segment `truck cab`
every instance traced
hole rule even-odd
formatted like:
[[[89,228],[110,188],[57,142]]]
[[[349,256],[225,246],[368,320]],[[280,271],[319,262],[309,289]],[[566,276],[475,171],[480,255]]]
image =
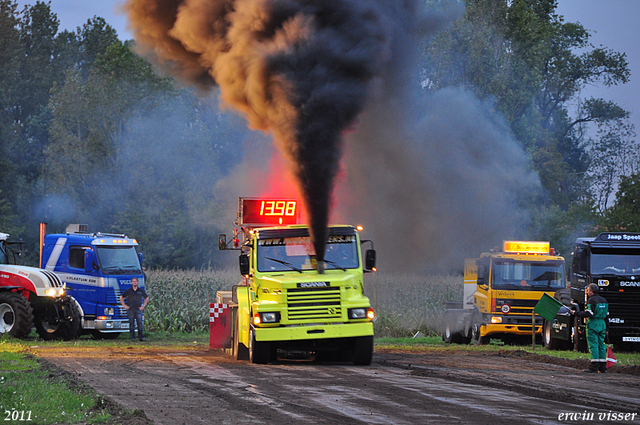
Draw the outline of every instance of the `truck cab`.
[[[608,334],[610,342],[617,345],[640,346],[640,233],[601,233],[597,237],[587,238],[577,238],[575,242],[573,262],[571,268],[571,299],[583,310],[586,302],[585,287],[592,282],[599,286],[599,294],[605,298],[609,305],[609,329]],[[579,328],[583,327],[583,323],[577,323]]]
[[[258,227],[245,222],[252,213],[242,206],[242,197],[239,218],[240,231],[234,232],[234,243],[240,251],[239,263],[242,280],[233,290],[233,299],[237,304],[234,323],[233,349],[236,359],[248,359],[255,364],[276,361],[278,350],[289,351],[295,350],[315,353],[316,359],[340,359],[349,360],[356,364],[370,364],[373,351],[373,320],[375,316],[369,300],[364,294],[363,272],[375,268],[375,250],[368,250],[363,265],[359,232],[356,227],[345,225],[329,226],[326,250],[322,266],[316,258],[308,226],[296,224]],[[220,249],[226,249],[226,236],[221,235]]]
[[[45,236],[42,252],[42,268],[56,273],[65,284],[67,293],[77,301],[81,309],[83,329],[99,338],[117,338],[121,332],[129,331],[129,324],[126,312],[119,302],[120,296],[131,285],[131,281],[134,277],[138,278],[140,287],[144,288],[144,276],[141,265],[141,256],[136,252],[137,241],[122,234],[88,233],[85,226],[71,225],[65,234],[50,234]]]
[[[480,345],[488,343],[491,338],[500,338],[506,341],[532,336],[532,332],[542,334],[542,318],[538,317],[532,323],[532,311],[545,292],[553,297],[555,292],[566,287],[564,258],[556,255],[547,242],[529,241],[505,241],[502,252],[497,248],[481,254],[479,258],[465,260],[464,299],[461,303],[448,302],[444,317],[443,339],[447,342],[473,342]]]

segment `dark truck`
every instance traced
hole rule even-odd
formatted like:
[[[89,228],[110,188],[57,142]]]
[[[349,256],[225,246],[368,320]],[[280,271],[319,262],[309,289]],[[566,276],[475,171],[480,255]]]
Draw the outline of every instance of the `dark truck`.
[[[620,349],[640,349],[640,233],[600,233],[596,238],[576,238],[570,274],[570,290],[558,291],[555,298],[567,305],[584,310],[586,304],[585,287],[593,282],[599,286],[600,294],[609,302],[609,321],[608,340]],[[559,313],[552,322],[544,321],[543,342],[548,349],[573,348],[579,351],[586,351],[584,320],[570,315]]]

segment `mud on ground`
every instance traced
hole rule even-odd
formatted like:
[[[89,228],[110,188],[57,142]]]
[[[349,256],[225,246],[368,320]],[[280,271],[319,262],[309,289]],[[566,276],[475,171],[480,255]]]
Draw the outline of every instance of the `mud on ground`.
[[[79,388],[88,386],[97,391],[114,417],[111,423],[129,425],[210,423],[213,417],[220,423],[261,423],[298,424],[302,421],[317,423],[415,423],[413,418],[430,418],[429,423],[459,423],[488,424],[513,423],[513,415],[517,415],[520,423],[539,423],[537,415],[545,415],[543,422],[553,423],[563,409],[640,413],[640,366],[615,366],[605,374],[584,374],[581,370],[589,366],[588,360],[568,360],[516,350],[493,352],[452,351],[434,348],[415,351],[376,349],[372,366],[358,367],[348,364],[319,363],[307,360],[281,360],[275,364],[259,365],[234,360],[223,352],[204,349],[201,345],[179,349],[149,345],[124,343],[120,346],[101,348],[99,352],[91,352],[85,347],[34,347],[31,351],[50,368],[52,379],[64,379]],[[452,398],[439,398],[437,391],[451,391]],[[512,400],[528,400],[529,407]],[[601,394],[594,396],[594,384]],[[439,403],[424,403],[435,398]]]

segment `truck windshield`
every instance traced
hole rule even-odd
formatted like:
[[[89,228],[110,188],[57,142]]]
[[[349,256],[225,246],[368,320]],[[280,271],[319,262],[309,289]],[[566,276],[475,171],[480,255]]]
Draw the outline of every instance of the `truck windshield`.
[[[493,262],[493,274],[492,285],[494,289],[508,289],[512,290],[543,291],[554,290],[565,287],[564,265],[561,261],[529,262],[507,261],[502,260]]]
[[[313,270],[312,259],[315,255],[313,246],[309,237],[295,237],[291,238],[271,238],[258,240],[257,255],[258,270],[263,272],[306,270]],[[325,254],[326,264],[326,269],[351,269],[359,267],[358,245],[357,247],[355,235],[333,235],[329,237]]]
[[[620,249],[604,249],[592,248],[591,261],[590,269],[592,275],[600,274],[604,275],[608,274],[623,275],[635,275],[640,274],[640,250]]]
[[[142,272],[137,253],[134,247],[130,246],[126,247],[114,246],[98,246],[96,250],[97,254],[103,273],[107,275],[130,274],[141,274]]]

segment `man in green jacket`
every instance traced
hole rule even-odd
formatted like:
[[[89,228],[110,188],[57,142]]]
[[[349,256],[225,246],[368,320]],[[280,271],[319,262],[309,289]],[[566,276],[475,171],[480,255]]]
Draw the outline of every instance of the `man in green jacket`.
[[[571,312],[578,317],[585,318],[587,322],[586,326],[587,340],[591,357],[591,364],[589,369],[585,369],[584,372],[595,373],[606,373],[607,348],[605,342],[607,327],[608,304],[606,299],[598,295],[599,289],[598,285],[592,283],[585,288],[585,292],[588,298],[585,311]]]

